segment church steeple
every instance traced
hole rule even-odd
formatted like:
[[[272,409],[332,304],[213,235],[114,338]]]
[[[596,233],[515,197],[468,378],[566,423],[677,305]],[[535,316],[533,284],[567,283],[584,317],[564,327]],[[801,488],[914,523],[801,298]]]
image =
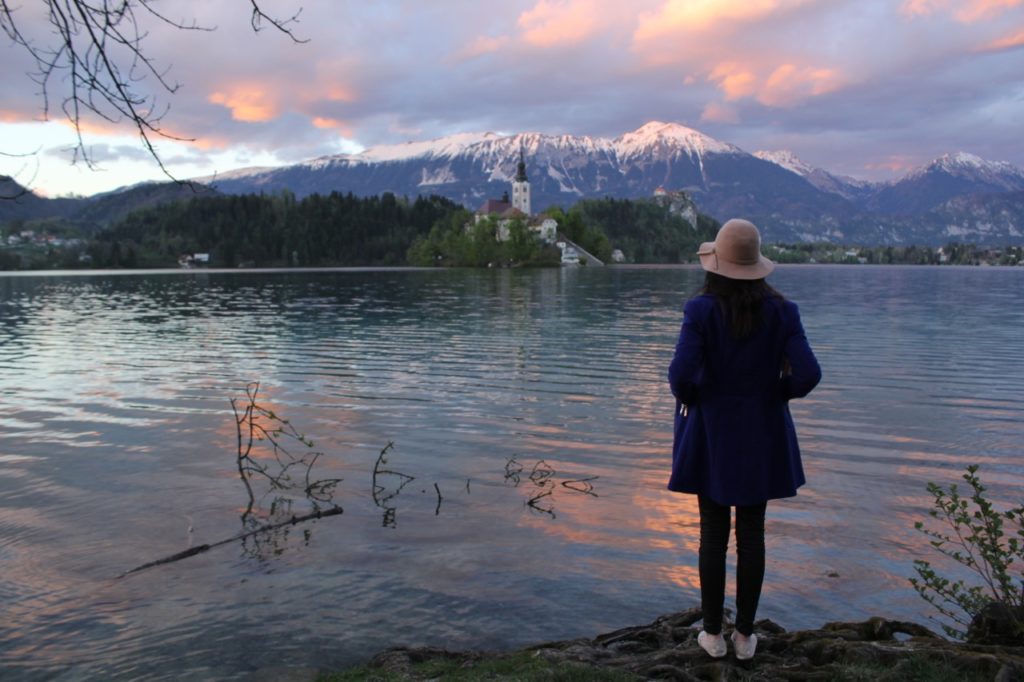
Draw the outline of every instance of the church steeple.
[[[526,167],[524,157],[524,153],[521,147],[520,154],[520,159],[517,168],[517,173],[514,181],[521,182],[528,182],[528,179],[526,175]]]
[[[513,195],[512,202],[512,206],[520,211],[527,216],[532,215],[530,193],[530,185],[526,175],[526,167],[523,150],[521,146],[520,153],[520,159],[518,163],[516,175],[512,183]]]

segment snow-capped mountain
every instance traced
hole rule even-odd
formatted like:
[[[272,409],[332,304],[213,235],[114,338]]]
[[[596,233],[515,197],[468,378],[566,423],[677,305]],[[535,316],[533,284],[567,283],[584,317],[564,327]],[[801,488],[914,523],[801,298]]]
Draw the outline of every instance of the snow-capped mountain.
[[[653,121],[632,132],[623,134],[611,142],[618,158],[625,162],[637,158],[661,160],[667,160],[681,154],[696,158],[709,154],[744,154],[742,150],[730,144],[719,141],[693,129],[678,124]]]
[[[972,182],[983,182],[995,187],[1000,187],[1007,191],[1016,191],[1024,181],[1024,171],[1007,162],[985,160],[975,155],[964,152],[957,152],[952,154],[947,154],[918,169],[911,171],[903,180],[910,180],[920,178],[932,173],[942,173]]]
[[[507,190],[521,155],[526,161],[534,209],[557,205],[567,208],[580,199],[610,196],[626,198],[650,197],[658,187],[689,192],[703,211],[716,215],[766,216],[762,221],[769,236],[778,221],[769,216],[797,215],[809,220],[823,211],[849,210],[844,197],[822,192],[804,179],[776,165],[762,161],[739,148],[682,125],[655,121],[615,138],[531,133],[504,135],[488,133],[455,136],[424,142],[371,148],[361,153],[325,157],[279,169],[238,173],[218,177],[214,184],[219,191],[235,193],[289,189],[299,196],[337,191],[366,195],[388,191],[401,195],[440,194],[475,209],[489,198],[498,198]]]
[[[774,163],[788,170],[805,179],[820,190],[838,195],[855,202],[862,201],[882,184],[860,180],[846,176],[832,174],[825,170],[811,165],[805,162],[789,150],[779,150],[777,151],[757,151],[753,154],[760,159]]]
[[[754,156],[763,160],[774,163],[794,173],[803,177],[807,177],[815,171],[820,169],[811,166],[799,158],[792,152],[788,150],[764,151],[754,151]]]
[[[582,199],[607,197],[637,199],[651,197],[658,188],[687,191],[701,212],[723,221],[736,215],[754,220],[768,242],[829,241],[842,244],[943,244],[953,239],[991,245],[1024,244],[1024,171],[1009,163],[988,161],[963,152],[943,156],[890,183],[869,183],[829,173],[785,151],[750,153],[683,125],[654,121],[616,137],[549,135],[535,132],[505,135],[492,132],[459,134],[432,140],[373,147],[360,153],[328,156],[281,168],[242,168],[199,180],[227,193],[290,191],[299,197],[337,192],[368,196],[389,192],[410,197],[438,194],[461,203],[472,210],[507,191],[521,156],[526,161],[534,211],[557,205],[567,208]],[[103,224],[124,208],[173,199],[176,193],[155,187],[120,191],[86,199],[45,199],[28,194],[15,201],[0,201],[0,224],[14,220],[64,216]],[[0,178],[0,195],[20,190],[10,178]]]
[[[934,209],[954,198],[979,193],[997,193],[1024,190],[1024,171],[1009,163],[988,161],[969,153],[959,152],[954,154],[948,154],[910,172],[902,178],[879,189],[867,202],[866,207],[874,211],[891,214],[914,214]]]
[[[871,183],[840,176],[806,163],[790,152],[749,152],[677,123],[653,121],[615,138],[573,135],[468,133],[431,140],[369,148],[361,153],[329,156],[278,169],[245,169],[218,176],[213,183],[219,191],[233,193],[290,190],[298,196],[335,191],[369,195],[391,192],[400,195],[439,194],[476,210],[486,199],[502,197],[515,173],[521,154],[526,163],[535,211],[555,204],[567,208],[583,198],[649,198],[657,188],[688,191],[701,211],[721,220],[740,215],[756,221],[768,241],[829,240],[846,243],[901,243],[901,234],[924,243],[935,220],[916,223],[908,218],[923,216],[954,198],[985,192],[1006,192],[1024,189],[1024,172],[1008,163],[992,162],[964,153],[946,155],[892,183]],[[940,223],[959,220],[946,214]],[[977,202],[968,202],[977,215]]]

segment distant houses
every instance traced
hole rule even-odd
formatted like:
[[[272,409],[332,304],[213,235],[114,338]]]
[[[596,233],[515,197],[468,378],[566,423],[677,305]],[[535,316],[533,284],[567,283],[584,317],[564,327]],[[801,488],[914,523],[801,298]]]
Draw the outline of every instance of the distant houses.
[[[199,267],[205,267],[209,265],[210,261],[210,253],[190,253],[181,255],[178,260],[179,267],[189,269]]]

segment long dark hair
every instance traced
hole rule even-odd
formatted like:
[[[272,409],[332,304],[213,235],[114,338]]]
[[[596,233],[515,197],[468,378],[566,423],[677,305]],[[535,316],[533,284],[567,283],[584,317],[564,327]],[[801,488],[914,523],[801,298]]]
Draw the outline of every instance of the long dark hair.
[[[740,339],[747,337],[755,331],[762,321],[762,303],[765,298],[770,297],[782,300],[783,296],[762,279],[750,280],[732,279],[707,271],[704,284],[699,293],[711,295],[715,297],[734,337]]]

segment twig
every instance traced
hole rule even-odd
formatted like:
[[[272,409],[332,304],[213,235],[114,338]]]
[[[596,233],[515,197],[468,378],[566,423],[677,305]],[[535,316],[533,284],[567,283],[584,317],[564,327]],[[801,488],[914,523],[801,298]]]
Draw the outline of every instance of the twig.
[[[561,482],[561,485],[571,490],[596,497],[598,496],[593,490],[594,488],[591,482],[599,478],[598,476],[585,477],[587,478],[565,480]]]
[[[214,548],[237,541],[241,541],[252,536],[291,525],[293,526],[308,521],[342,514],[343,510],[339,505],[326,510],[318,509],[308,514],[300,516],[293,516],[289,519],[281,522],[271,523],[220,541],[196,546],[175,554],[143,564],[124,572],[116,577],[119,579],[131,574],[156,566],[176,562],[207,551]]]
[[[544,460],[539,460],[534,466],[529,477],[532,482],[539,486],[543,485],[548,479],[552,477],[555,473],[554,469]]]

